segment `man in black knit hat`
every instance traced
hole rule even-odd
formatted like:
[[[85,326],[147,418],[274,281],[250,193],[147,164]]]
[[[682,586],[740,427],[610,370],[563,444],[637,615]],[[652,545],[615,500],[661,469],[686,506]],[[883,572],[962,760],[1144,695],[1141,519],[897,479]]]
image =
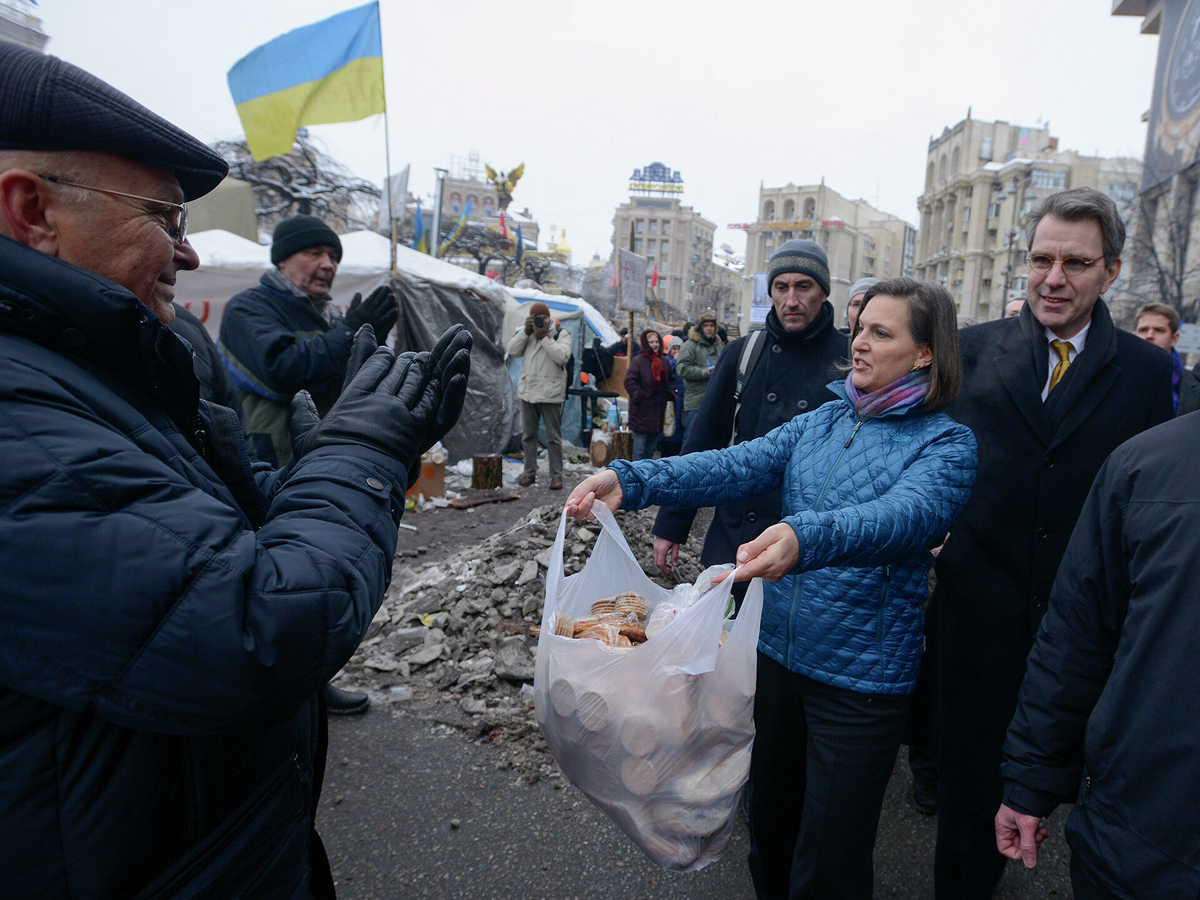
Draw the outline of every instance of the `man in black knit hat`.
[[[233,296],[222,318],[218,346],[243,405],[247,430],[258,458],[279,467],[293,458],[289,434],[291,397],[299,390],[309,390],[320,414],[324,415],[339,395],[354,335],[363,324],[371,324],[380,343],[384,343],[399,314],[395,298],[388,286],[379,287],[364,301],[356,294],[344,318],[331,301],[330,291],[343,253],[338,235],[316,216],[297,215],[281,221],[274,230],[271,252],[272,269],[262,276],[258,285]]]
[[[789,240],[769,257],[768,282],[772,305],[764,328],[729,344],[717,360],[699,409],[690,415],[682,453],[714,449],[755,438],[835,397],[825,385],[844,376],[837,367],[848,360],[849,339],[836,328],[833,307],[828,301],[829,273],[826,253],[811,240]],[[701,555],[704,566],[733,561],[737,547],[758,537],[767,527],[779,521],[783,510],[779,491],[716,508]],[[668,575],[678,558],[679,545],[687,540],[696,510],[661,508],[653,528],[655,562]],[[737,399],[740,366],[748,367],[741,380],[740,408]],[[752,340],[756,343],[743,361],[743,348]],[[734,592],[745,593],[739,585]]]

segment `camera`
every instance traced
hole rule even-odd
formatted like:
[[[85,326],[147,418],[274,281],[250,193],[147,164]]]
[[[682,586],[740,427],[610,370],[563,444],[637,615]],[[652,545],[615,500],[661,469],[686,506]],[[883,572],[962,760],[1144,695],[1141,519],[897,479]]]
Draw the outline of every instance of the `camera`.
[[[545,326],[545,321],[544,317],[540,315],[535,315],[533,319],[534,326],[539,329]]]

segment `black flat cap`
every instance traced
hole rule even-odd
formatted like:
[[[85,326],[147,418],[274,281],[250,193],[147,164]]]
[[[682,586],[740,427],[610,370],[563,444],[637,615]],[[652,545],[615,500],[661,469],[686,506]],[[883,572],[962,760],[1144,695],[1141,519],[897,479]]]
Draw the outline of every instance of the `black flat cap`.
[[[187,201],[196,199],[214,189],[229,171],[226,162],[214,150],[91,74],[60,59],[0,41],[0,148],[40,151],[70,150],[107,152],[174,171]]]

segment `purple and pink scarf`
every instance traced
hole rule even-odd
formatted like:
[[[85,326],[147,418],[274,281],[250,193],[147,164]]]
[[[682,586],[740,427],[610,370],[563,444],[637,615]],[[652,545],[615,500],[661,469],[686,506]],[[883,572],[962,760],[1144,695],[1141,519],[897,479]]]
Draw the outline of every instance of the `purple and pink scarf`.
[[[909,372],[901,378],[878,390],[870,393],[863,393],[852,383],[852,374],[847,376],[845,386],[847,397],[860,417],[864,419],[881,415],[886,412],[906,410],[923,402],[928,393],[930,377],[929,366]]]

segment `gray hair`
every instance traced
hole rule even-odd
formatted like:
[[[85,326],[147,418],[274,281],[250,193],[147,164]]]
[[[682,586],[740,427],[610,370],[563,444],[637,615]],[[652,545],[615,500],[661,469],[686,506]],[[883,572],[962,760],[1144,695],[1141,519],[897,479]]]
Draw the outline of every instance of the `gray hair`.
[[[1048,215],[1066,222],[1096,221],[1101,228],[1103,253],[1106,263],[1110,265],[1120,258],[1126,238],[1126,229],[1113,200],[1102,192],[1090,187],[1078,187],[1055,193],[1044,199],[1026,218],[1025,229],[1029,249],[1031,249],[1039,222]]]

